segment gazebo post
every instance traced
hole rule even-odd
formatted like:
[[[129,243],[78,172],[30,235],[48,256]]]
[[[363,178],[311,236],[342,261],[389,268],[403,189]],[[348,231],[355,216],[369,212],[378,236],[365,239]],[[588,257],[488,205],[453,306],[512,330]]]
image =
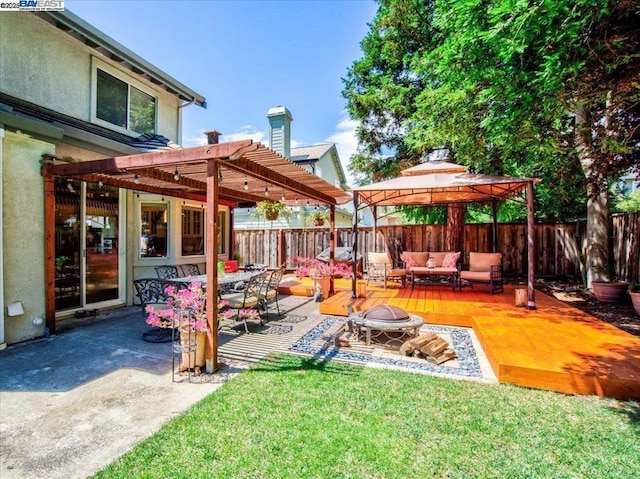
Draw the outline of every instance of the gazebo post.
[[[335,249],[337,241],[337,231],[335,227],[335,212],[336,208],[334,204],[330,204],[330,234],[329,263],[332,267],[335,262]],[[334,281],[331,281],[329,294],[332,295],[335,293]]]
[[[498,228],[497,215],[498,206],[497,204],[497,200],[493,199],[492,202],[492,239],[493,245],[492,245],[494,253],[498,252],[498,236],[497,232]]]
[[[373,243],[373,252],[377,251],[376,243],[377,239],[377,207],[378,206],[374,205],[371,207],[373,219],[372,235]]]
[[[353,197],[354,212],[353,221],[353,236],[352,259],[352,299],[357,298],[357,267],[358,245],[358,210],[359,196],[357,192],[354,192]]]
[[[528,309],[536,309],[535,302],[535,260],[534,227],[534,194],[533,181],[527,181],[526,191],[527,201],[527,218],[528,250]]]
[[[208,326],[206,349],[206,373],[214,373],[218,368],[217,360],[218,346],[217,342],[218,338],[217,310],[218,306],[217,289],[218,280],[217,276],[218,270],[217,266],[218,254],[218,198],[219,178],[218,174],[219,162],[210,158],[207,162],[207,205],[208,213],[206,217],[206,246],[205,250],[207,283],[206,294],[206,318]]]

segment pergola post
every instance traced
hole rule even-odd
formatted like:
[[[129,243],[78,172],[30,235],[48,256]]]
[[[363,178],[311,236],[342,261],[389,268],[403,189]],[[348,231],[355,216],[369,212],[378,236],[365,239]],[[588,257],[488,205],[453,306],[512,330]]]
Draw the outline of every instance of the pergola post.
[[[492,245],[494,253],[498,252],[498,236],[497,229],[498,231],[497,217],[497,213],[498,209],[497,200],[493,199],[492,202],[492,239],[493,245]]]
[[[55,178],[47,175],[44,179],[44,264],[45,294],[45,322],[48,332],[52,335],[56,333],[55,306],[55,199]]]
[[[527,210],[528,260],[528,309],[536,309],[535,302],[535,261],[534,226],[535,222],[534,215],[534,194],[533,181],[527,181],[526,191],[527,201]]]
[[[335,249],[337,242],[337,231],[335,227],[335,217],[336,209],[335,205],[331,204],[330,207],[330,234],[329,263],[332,267],[335,262]],[[330,289],[329,294],[332,295],[335,293],[334,281],[330,281]]]
[[[357,298],[357,267],[358,245],[358,210],[359,196],[357,192],[354,192],[353,197],[354,212],[353,221],[353,228],[352,226],[353,234],[352,261],[352,299]]]
[[[217,316],[218,312],[217,283],[218,267],[217,269],[218,255],[218,195],[219,181],[218,172],[219,162],[210,158],[207,162],[207,176],[206,180],[207,190],[206,240],[205,250],[207,283],[206,294],[206,318],[208,326],[206,348],[206,373],[214,373],[218,368],[217,360],[218,346],[218,325]]]

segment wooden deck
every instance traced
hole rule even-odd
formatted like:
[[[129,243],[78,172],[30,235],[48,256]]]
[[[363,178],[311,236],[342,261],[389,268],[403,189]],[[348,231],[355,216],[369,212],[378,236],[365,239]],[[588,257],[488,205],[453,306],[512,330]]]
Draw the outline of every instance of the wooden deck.
[[[422,316],[427,323],[469,327],[474,328],[499,382],[572,394],[591,394],[622,399],[640,399],[640,338],[632,335],[549,296],[536,292],[536,311],[515,306],[515,286],[506,285],[504,293],[489,294],[488,289],[480,285],[454,292],[447,286],[418,286],[412,291],[410,287],[400,288],[394,285],[387,288],[369,287],[366,298],[351,299],[350,281],[336,280],[336,294],[319,304],[320,314],[346,316],[349,305],[355,311],[362,311],[376,305],[389,304]],[[282,285],[281,292],[289,294],[309,295],[312,289],[309,281],[291,281]]]

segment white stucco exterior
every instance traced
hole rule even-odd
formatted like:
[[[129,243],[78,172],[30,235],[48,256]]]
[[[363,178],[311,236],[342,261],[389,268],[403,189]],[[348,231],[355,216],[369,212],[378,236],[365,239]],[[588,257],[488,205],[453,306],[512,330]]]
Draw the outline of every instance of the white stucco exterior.
[[[105,53],[106,48],[93,48],[78,38],[78,31],[70,33],[46,20],[47,16],[26,12],[0,12],[0,190],[2,195],[0,253],[2,260],[0,271],[0,305],[3,313],[0,328],[0,346],[43,336],[46,325],[33,319],[45,317],[45,242],[44,181],[40,171],[42,155],[47,154],[66,161],[84,161],[140,152],[126,142],[137,139],[140,135],[95,118],[96,67],[156,98],[155,134],[179,144],[181,115],[180,106],[184,104],[186,94],[194,93],[72,14],[62,14],[62,19],[79,24],[84,35],[97,36],[106,44],[113,41],[113,50],[121,49],[127,56],[129,63],[112,61]],[[159,262],[156,258],[144,260],[139,257],[139,204],[144,200],[131,191],[120,190],[118,215],[120,219],[118,257],[120,266],[118,299],[111,303],[132,304],[132,278],[154,273],[153,266]],[[170,214],[170,252],[164,263],[204,263],[204,257],[180,257],[181,199],[165,198]],[[153,70],[156,75],[169,83],[183,87],[180,94],[170,93],[161,85],[154,84],[143,75],[136,74],[128,66],[133,62]],[[7,304],[21,302],[24,314],[8,316]],[[199,97],[199,102],[204,105],[204,98]],[[92,124],[102,128],[91,129]]]

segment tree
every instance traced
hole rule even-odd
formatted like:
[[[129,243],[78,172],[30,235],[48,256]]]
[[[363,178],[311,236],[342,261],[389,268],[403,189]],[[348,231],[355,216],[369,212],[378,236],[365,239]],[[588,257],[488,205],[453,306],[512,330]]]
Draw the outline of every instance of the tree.
[[[551,2],[456,0],[416,1],[384,0],[363,44],[364,58],[354,63],[345,80],[345,97],[352,116],[364,124],[358,135],[365,155],[381,151],[383,145],[405,158],[444,144],[452,150],[457,161],[483,173],[541,177],[544,185],[538,188],[537,210],[546,213],[548,219],[566,218],[586,210],[590,238],[586,262],[588,280],[605,276],[608,269],[608,209],[607,182],[638,161],[640,97],[638,79],[640,68],[640,38],[638,1],[562,0]],[[429,26],[421,25],[417,34],[429,38],[423,45],[395,42],[398,46],[407,45],[406,57],[387,47],[396,37],[405,38],[417,18],[429,19]],[[389,51],[406,60],[388,71],[378,70],[370,77],[361,71],[367,63],[383,68]],[[375,118],[382,118],[402,135],[375,134]],[[411,78],[411,96],[402,97],[402,91],[393,86],[397,79]],[[411,105],[403,110],[384,108],[385,103]],[[390,33],[396,27],[403,35]]]

